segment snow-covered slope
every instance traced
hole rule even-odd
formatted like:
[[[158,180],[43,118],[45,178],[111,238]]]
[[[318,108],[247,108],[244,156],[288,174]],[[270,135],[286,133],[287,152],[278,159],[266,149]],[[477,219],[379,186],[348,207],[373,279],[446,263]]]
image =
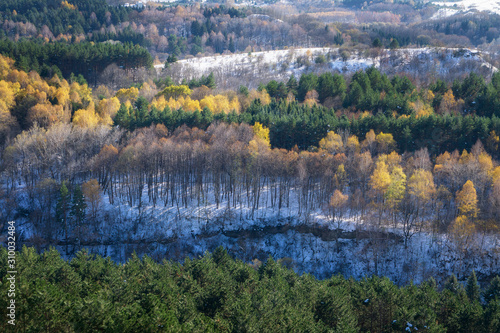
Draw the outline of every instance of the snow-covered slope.
[[[476,50],[464,49],[436,48],[423,48],[388,50],[373,50],[359,51],[334,48],[302,48],[298,49],[279,50],[239,54],[221,55],[180,60],[167,69],[165,74],[180,82],[183,79],[195,78],[214,72],[219,88],[227,89],[237,87],[241,84],[254,88],[260,83],[266,83],[271,80],[285,80],[293,74],[298,77],[303,73],[332,71],[342,73],[350,73],[373,66],[388,74],[406,73],[417,77],[421,76],[425,77],[454,79],[465,73],[474,71],[487,77],[497,70],[490,64],[484,60],[480,52]],[[316,58],[324,56],[326,61],[322,63],[316,63]],[[158,70],[162,69],[164,65],[155,65]]]
[[[104,213],[100,216],[95,227],[89,224],[80,242],[73,237],[69,246],[69,257],[82,247],[120,262],[126,261],[134,251],[140,255],[148,255],[158,260],[183,260],[186,256],[197,257],[222,245],[234,256],[247,262],[257,259],[264,261],[270,256],[280,259],[300,273],[309,273],[324,279],[334,274],[342,274],[347,277],[352,276],[358,279],[375,274],[389,277],[398,284],[418,283],[432,277],[441,282],[454,272],[459,278],[466,277],[474,268],[480,279],[497,274],[500,270],[500,258],[497,253],[500,239],[497,235],[478,235],[467,251],[460,249],[444,234],[425,232],[416,233],[409,241],[406,248],[401,228],[387,225],[379,226],[360,218],[360,213],[353,211],[347,213],[341,222],[332,223],[322,210],[300,211],[297,194],[294,189],[290,198],[290,205],[279,210],[270,207],[269,191],[264,189],[258,208],[254,210],[245,204],[234,207],[223,198],[218,206],[213,201],[214,192],[207,193],[206,203],[199,206],[192,203],[186,207],[181,204],[153,205],[147,201],[148,191],[144,189],[142,206],[130,206],[118,198],[114,205],[106,204],[108,197],[103,197]],[[19,228],[23,244],[35,244],[34,230],[24,225]],[[59,230],[59,245],[55,247],[63,254],[66,249],[63,230]]]
[[[459,13],[467,12],[472,10],[493,12],[494,13],[500,14],[500,1],[496,0],[461,0],[459,1],[432,1],[436,5],[443,6],[449,8],[441,8],[435,16],[436,17],[450,16]]]

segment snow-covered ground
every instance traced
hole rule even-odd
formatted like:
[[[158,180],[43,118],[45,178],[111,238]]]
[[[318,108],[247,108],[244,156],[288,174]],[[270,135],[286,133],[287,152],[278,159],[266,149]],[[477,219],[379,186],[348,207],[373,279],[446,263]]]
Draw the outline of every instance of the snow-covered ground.
[[[298,78],[302,73],[331,71],[342,73],[351,73],[373,66],[388,74],[405,73],[416,76],[426,73],[435,78],[442,78],[453,79],[463,74],[474,71],[487,77],[497,70],[492,65],[485,61],[479,51],[468,49],[438,48],[420,48],[389,50],[373,50],[363,51],[347,50],[336,48],[299,48],[293,49],[222,55],[185,59],[179,61],[166,70],[166,74],[176,80],[196,78],[213,72],[219,87],[225,89],[237,87],[241,84],[254,88],[260,83],[266,83],[271,80],[286,80],[293,74]],[[317,56],[325,56],[326,63],[315,64]],[[162,64],[154,66],[159,70],[163,68]]]
[[[434,16],[434,18],[444,17],[453,15],[459,13],[467,12],[472,10],[483,11],[487,11],[495,13],[500,14],[500,1],[496,0],[463,0],[459,1],[432,1],[436,5],[443,6],[449,8],[443,8],[438,11]]]
[[[234,256],[247,262],[257,259],[264,262],[269,256],[280,259],[299,273],[310,273],[320,278],[326,278],[334,274],[342,274],[347,277],[352,276],[357,279],[375,274],[387,276],[398,284],[419,283],[432,276],[441,282],[453,273],[464,279],[474,268],[480,279],[500,273],[499,240],[497,235],[478,235],[467,251],[459,250],[446,235],[421,232],[414,235],[405,247],[403,234],[401,228],[392,226],[376,226],[361,218],[358,212],[347,212],[341,223],[334,222],[320,209],[308,211],[299,211],[297,191],[292,191],[290,206],[279,210],[270,206],[269,190],[264,189],[257,209],[252,214],[252,207],[245,204],[232,206],[223,198],[218,208],[214,202],[214,192],[207,193],[205,203],[198,205],[193,201],[187,206],[160,203],[155,206],[148,202],[148,189],[144,189],[142,206],[130,206],[125,202],[118,199],[113,206],[108,203],[108,196],[103,197],[104,214],[99,217],[97,229],[89,228],[87,241],[82,239],[83,246],[78,246],[74,240],[69,247],[70,255],[81,247],[87,248],[94,252],[120,262],[126,261],[134,251],[141,255],[147,254],[158,260],[183,260],[186,256],[197,257],[222,245]],[[20,229],[24,243],[31,244],[30,238],[35,234],[33,229],[24,225]],[[64,253],[66,245],[58,245],[58,250]],[[64,236],[61,229],[58,239],[63,240]],[[248,202],[244,192],[242,203]]]

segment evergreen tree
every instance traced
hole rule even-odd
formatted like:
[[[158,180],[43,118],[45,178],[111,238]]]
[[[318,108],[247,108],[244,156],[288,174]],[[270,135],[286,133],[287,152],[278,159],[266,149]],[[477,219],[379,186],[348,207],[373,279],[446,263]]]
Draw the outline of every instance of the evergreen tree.
[[[466,293],[471,303],[478,302],[480,299],[480,289],[477,280],[476,275],[474,270],[473,270],[467,281],[466,288]]]
[[[130,122],[130,115],[128,109],[124,103],[122,103],[114,119],[114,123],[119,126],[125,128],[129,128]]]
[[[500,299],[500,278],[497,274],[491,281],[489,287],[485,290],[484,294],[484,298],[487,303],[494,302],[498,302]]]
[[[298,84],[296,79],[294,75],[292,74],[288,81],[286,85],[289,93],[293,93],[295,97],[296,95],[297,97],[297,92]]]
[[[213,72],[211,72],[206,79],[204,85],[211,89],[215,89],[216,87],[215,78]]]
[[[396,49],[400,47],[398,40],[395,38],[394,37],[391,41],[391,42],[389,46],[392,49]]]
[[[378,48],[382,47],[383,45],[380,39],[378,38],[376,38],[373,42],[373,44],[372,42],[373,47]]]
[[[68,253],[68,216],[70,208],[70,195],[67,187],[64,181],[63,181],[60,187],[59,193],[59,197],[57,201],[56,208],[56,219],[59,224],[63,226],[65,233],[66,249],[66,253]]]
[[[317,88],[318,82],[318,78],[315,73],[310,73],[308,74],[303,74],[300,79],[299,82],[297,90],[297,97],[299,101],[304,101],[306,95],[309,91],[316,90]]]
[[[138,128],[146,126],[148,126],[150,123],[148,108],[149,103],[148,102],[143,96],[139,96],[136,101],[134,107],[135,105],[135,124],[133,124],[133,128]]]

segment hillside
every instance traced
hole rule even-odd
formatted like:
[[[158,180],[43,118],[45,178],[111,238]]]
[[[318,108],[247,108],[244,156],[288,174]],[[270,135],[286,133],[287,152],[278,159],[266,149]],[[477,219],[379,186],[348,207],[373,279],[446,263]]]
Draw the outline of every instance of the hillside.
[[[352,74],[356,71],[366,69],[372,66],[389,75],[400,74],[405,74],[425,82],[425,78],[421,77],[421,73],[428,73],[427,79],[443,79],[447,81],[451,81],[471,72],[475,72],[489,78],[498,69],[485,60],[479,50],[448,48],[422,48],[389,50],[381,49],[370,52],[364,51],[348,50],[340,48],[292,48],[287,50],[280,50],[201,57],[180,60],[173,64],[168,69],[164,69],[164,64],[154,65],[157,70],[163,70],[162,75],[167,75],[176,81],[195,78],[207,75],[213,72],[221,88],[226,89],[244,84],[250,88],[255,88],[261,83],[266,83],[272,80],[285,81],[292,75],[299,77],[305,73],[312,73],[335,72],[345,74]]]

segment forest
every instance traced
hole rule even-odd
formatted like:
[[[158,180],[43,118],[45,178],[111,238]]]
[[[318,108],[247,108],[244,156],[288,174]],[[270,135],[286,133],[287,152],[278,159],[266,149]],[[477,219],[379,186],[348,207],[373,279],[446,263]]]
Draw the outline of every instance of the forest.
[[[306,75],[294,84],[291,77],[288,86],[271,82],[260,90],[247,91],[242,86],[239,93],[213,95],[207,86],[170,85],[158,90],[146,83],[140,88],[121,89],[113,96],[98,96],[84,83],[62,81],[56,75],[48,81],[41,79],[34,71],[29,74],[13,69],[11,59],[1,58],[4,64],[3,81],[5,126],[3,130],[6,146],[2,154],[3,200],[15,200],[4,208],[4,218],[27,218],[35,233],[49,243],[56,239],[83,239],[91,235],[81,230],[97,230],[103,215],[114,226],[122,220],[106,207],[121,202],[140,210],[143,205],[171,207],[199,207],[226,204],[229,212],[247,206],[250,218],[263,207],[296,210],[298,217],[319,208],[335,222],[347,213],[375,225],[390,225],[403,228],[406,242],[416,233],[424,230],[449,233],[464,250],[473,250],[474,236],[478,233],[490,234],[498,229],[496,217],[500,212],[500,168],[497,163],[500,126],[496,109],[488,109],[492,117],[474,115],[483,111],[472,95],[463,91],[495,90],[499,76],[495,74],[490,84],[473,74],[461,82],[455,82],[449,87],[442,81],[417,91],[407,77],[395,77],[390,80],[373,69],[355,74],[348,85],[343,77],[324,74],[319,77]],[[314,99],[317,87],[325,101],[340,94],[344,96],[343,106],[352,113],[366,100],[387,110],[386,114],[363,111],[352,117],[340,116]],[[301,92],[307,92],[302,104],[279,97],[280,88],[290,97],[295,88],[300,102]],[[385,90],[407,108],[377,100]],[[376,97],[352,98],[360,86],[359,81],[366,86],[359,91]],[[372,81],[386,87],[379,93],[370,86]],[[72,208],[74,200],[87,202],[86,207]],[[437,112],[432,111],[435,99],[440,100]],[[322,82],[320,87],[310,83],[316,79]],[[211,86],[211,77],[200,79]],[[25,129],[17,136],[16,129]]]
[[[417,286],[413,284],[398,288],[389,279],[374,276],[358,281],[337,275],[323,281],[306,274],[301,276],[286,267],[286,262],[276,261],[271,258],[264,262],[255,262],[250,265],[234,259],[222,248],[194,260],[186,259],[182,264],[168,261],[157,263],[146,256],[140,259],[135,255],[124,265],[81,251],[70,261],[66,261],[53,249],[40,254],[33,249],[23,248],[17,257],[19,275],[18,288],[23,294],[16,305],[19,322],[13,329],[4,320],[0,324],[0,328],[15,332],[47,331],[54,332],[92,331],[121,332],[185,332],[286,332],[291,331],[324,332],[498,332],[500,323],[500,278],[496,277],[481,289],[472,270],[464,287],[454,275],[450,276],[442,288],[438,288],[432,279]],[[0,277],[4,279],[8,251],[1,247],[0,252],[1,271]],[[1,313],[5,316],[7,305],[5,297],[0,300]],[[7,284],[1,284],[0,291],[7,293]]]
[[[129,69],[151,65],[153,60],[157,63],[179,59],[216,54],[246,52],[308,46],[336,46],[348,53],[354,50],[379,50],[383,48],[418,47],[450,47],[467,48],[480,47],[487,52],[491,62],[498,66],[495,40],[500,37],[497,14],[480,12],[436,19],[432,16],[438,10],[436,6],[421,1],[388,3],[372,2],[367,6],[359,6],[345,2],[338,8],[322,8],[325,4],[308,4],[310,8],[304,13],[300,2],[295,5],[271,4],[265,6],[235,7],[224,5],[176,4],[169,6],[152,3],[141,9],[129,7],[108,5],[104,0],[80,1],[61,1],[24,0],[20,1],[3,1],[0,7],[0,40],[2,44],[0,53],[15,60],[17,68],[27,71],[34,70],[44,77],[52,77],[54,72],[61,73],[67,80],[71,73],[83,75],[91,85],[106,84],[106,77],[99,78],[97,74],[114,63]],[[17,41],[23,38],[22,47],[11,44],[9,40]],[[54,60],[62,54],[66,59],[61,63]],[[134,55],[129,55],[129,50],[133,50]],[[72,65],[77,65],[72,72]]]
[[[491,12],[472,12],[440,17],[440,6],[424,1],[345,1],[333,4],[322,1],[285,3],[270,1],[235,6],[229,3],[148,3],[144,6],[125,6],[122,0],[4,0],[0,5],[0,239],[5,244],[9,223],[16,223],[18,331],[77,332],[88,331],[171,331],[466,332],[498,332],[500,328],[500,259],[498,255],[500,203],[500,128],[499,15]],[[179,64],[190,59],[216,59],[215,55],[244,55],[242,62],[263,59],[266,51],[305,48],[296,59],[257,68],[277,76],[250,82],[243,74],[236,85],[211,68],[199,75]],[[7,249],[0,247],[0,291],[8,293]],[[365,65],[351,71],[331,65],[354,58]],[[382,55],[399,63],[401,71],[383,72]],[[428,60],[433,73],[403,70]],[[438,63],[459,64],[470,60],[460,73]],[[1,314],[5,314],[8,298],[0,297]],[[311,52],[312,46],[336,51]],[[398,49],[408,50],[407,54],[390,53]]]

